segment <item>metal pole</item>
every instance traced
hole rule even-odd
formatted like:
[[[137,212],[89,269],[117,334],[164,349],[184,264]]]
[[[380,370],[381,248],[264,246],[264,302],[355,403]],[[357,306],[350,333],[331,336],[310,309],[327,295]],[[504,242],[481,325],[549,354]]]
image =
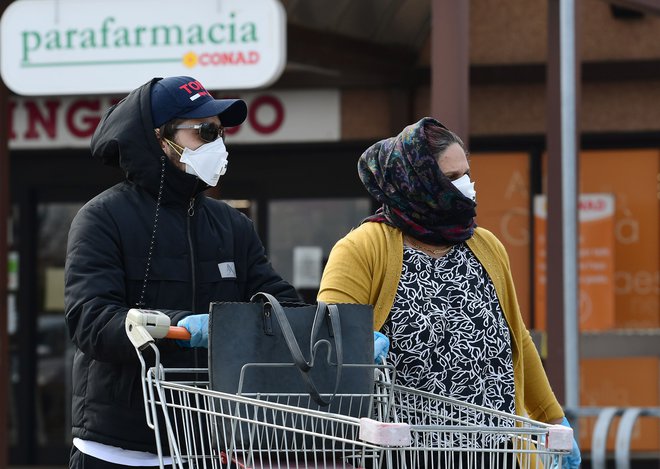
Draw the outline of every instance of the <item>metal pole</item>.
[[[469,137],[469,1],[443,0],[431,0],[431,115],[439,120],[463,139],[467,145]]]
[[[562,202],[564,247],[563,252],[564,318],[565,404],[569,409],[577,409],[579,405],[579,337],[578,298],[579,283],[578,272],[578,210],[577,203],[578,169],[577,158],[578,146],[577,137],[576,60],[575,0],[560,0],[560,60],[561,128],[562,139],[561,152],[563,174],[561,180],[563,195]]]
[[[547,179],[548,221],[547,244],[547,314],[548,354],[546,369],[556,395],[562,404],[570,411],[575,411],[579,405],[579,375],[578,266],[578,231],[577,198],[579,132],[578,128],[580,73],[577,42],[579,38],[575,0],[548,0],[548,82]]]
[[[565,403],[564,316],[563,251],[564,239],[562,203],[563,195],[561,181],[563,173],[562,146],[562,115],[560,62],[560,0],[548,0],[548,42],[547,97],[547,205],[548,219],[546,236],[547,240],[547,296],[547,334],[548,346],[545,367],[554,391],[560,402]]]

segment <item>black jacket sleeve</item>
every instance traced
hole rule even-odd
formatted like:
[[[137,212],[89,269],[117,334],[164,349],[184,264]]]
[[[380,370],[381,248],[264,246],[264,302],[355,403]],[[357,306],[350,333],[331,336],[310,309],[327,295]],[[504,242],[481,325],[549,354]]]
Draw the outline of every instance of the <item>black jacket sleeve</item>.
[[[278,299],[283,302],[301,303],[302,301],[295,288],[280,276],[273,268],[265,253],[263,245],[257,234],[251,221],[249,221],[249,228],[245,231],[248,238],[247,251],[248,268],[247,287],[247,297],[249,298],[256,293],[261,292],[270,293]]]
[[[136,360],[137,355],[125,332],[125,319],[131,305],[126,304],[126,281],[121,252],[120,239],[117,228],[102,203],[91,203],[82,208],[73,221],[69,232],[65,271],[65,319],[71,340],[83,353],[96,360],[108,362],[132,362]],[[191,312],[186,311],[160,310],[169,316],[173,324]]]

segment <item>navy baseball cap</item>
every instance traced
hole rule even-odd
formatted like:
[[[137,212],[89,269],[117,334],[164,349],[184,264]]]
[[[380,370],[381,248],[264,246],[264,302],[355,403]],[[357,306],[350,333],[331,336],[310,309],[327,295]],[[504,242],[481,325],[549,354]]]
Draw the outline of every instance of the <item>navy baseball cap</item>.
[[[175,118],[203,118],[217,115],[224,127],[231,127],[240,125],[245,119],[247,115],[247,104],[241,99],[214,99],[211,95],[198,80],[187,76],[175,76],[161,79],[153,84],[151,90],[151,108],[154,127],[159,127]]]

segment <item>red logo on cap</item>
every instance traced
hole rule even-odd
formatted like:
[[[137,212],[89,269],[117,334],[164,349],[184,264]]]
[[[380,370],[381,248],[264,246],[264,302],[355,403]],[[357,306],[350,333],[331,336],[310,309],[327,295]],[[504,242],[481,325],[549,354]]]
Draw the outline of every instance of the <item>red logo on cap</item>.
[[[195,100],[202,96],[209,95],[209,94],[200,82],[196,80],[189,82],[186,84],[180,86],[179,89],[185,90],[190,95],[189,100]]]

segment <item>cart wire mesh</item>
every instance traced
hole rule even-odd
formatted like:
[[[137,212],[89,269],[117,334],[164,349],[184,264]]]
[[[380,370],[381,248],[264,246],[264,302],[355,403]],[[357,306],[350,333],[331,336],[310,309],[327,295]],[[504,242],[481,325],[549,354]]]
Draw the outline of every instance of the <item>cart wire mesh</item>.
[[[348,394],[335,396],[329,408],[321,408],[312,401],[308,394],[261,394],[239,395],[209,390],[206,369],[168,369],[153,367],[145,371],[145,407],[159,444],[159,456],[170,455],[176,467],[201,468],[419,468],[483,468],[504,469],[561,468],[561,458],[567,451],[547,448],[548,436],[555,426],[393,384],[390,368],[376,368],[374,393],[368,395]],[[363,418],[353,416],[356,409],[369,409]],[[167,441],[166,445],[160,445],[161,438]],[[203,379],[186,380],[190,376]]]

